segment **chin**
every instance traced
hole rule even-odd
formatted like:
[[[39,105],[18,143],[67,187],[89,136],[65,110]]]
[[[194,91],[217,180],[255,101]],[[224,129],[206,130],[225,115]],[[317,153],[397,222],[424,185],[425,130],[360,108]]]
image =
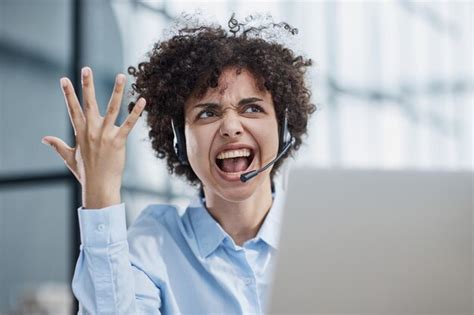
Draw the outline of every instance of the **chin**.
[[[242,202],[249,199],[250,198],[256,193],[256,189],[254,187],[250,187],[246,185],[247,186],[235,187],[231,187],[223,189],[221,188],[218,192],[214,192],[216,193],[223,199],[229,202],[235,202],[233,203]]]
[[[218,179],[218,180],[209,185],[205,185],[206,189],[205,190],[206,192],[226,201],[236,203],[245,201],[251,198],[256,194],[260,194],[265,185],[268,183],[268,189],[270,189],[270,180],[269,169],[267,171],[258,175],[254,178],[245,183],[239,181],[231,182],[222,181],[222,179]]]

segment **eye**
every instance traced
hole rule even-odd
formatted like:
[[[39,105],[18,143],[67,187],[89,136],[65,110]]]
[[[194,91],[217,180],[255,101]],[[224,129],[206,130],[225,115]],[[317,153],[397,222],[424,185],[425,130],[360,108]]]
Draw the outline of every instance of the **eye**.
[[[203,119],[213,117],[215,116],[215,113],[213,111],[209,110],[206,109],[206,110],[201,111],[197,116],[198,119]]]
[[[247,113],[258,113],[263,112],[263,110],[261,106],[255,104],[251,104],[247,106],[246,105],[244,112]]]

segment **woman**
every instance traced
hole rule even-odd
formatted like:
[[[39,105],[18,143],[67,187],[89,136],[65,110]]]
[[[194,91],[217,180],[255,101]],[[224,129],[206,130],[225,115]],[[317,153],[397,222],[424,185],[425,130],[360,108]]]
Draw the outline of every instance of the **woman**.
[[[273,185],[273,177],[285,157],[298,149],[306,130],[308,117],[315,109],[304,80],[305,68],[312,63],[282,45],[262,38],[261,34],[281,30],[296,32],[285,23],[263,25],[257,28],[239,23],[231,16],[229,33],[219,27],[204,26],[180,29],[176,36],[155,45],[147,61],[128,69],[137,80],[132,86],[139,99],[129,106],[130,114],[119,128],[114,125],[122,98],[125,76],[119,73],[105,117],[100,116],[95,98],[92,70],[86,67],[81,71],[84,105],[82,110],[70,81],[62,77],[61,83],[76,136],[76,148],[71,148],[58,138],[46,136],[43,141],[53,146],[82,185],[84,206],[78,209],[82,243],[73,281],[73,291],[80,303],[80,313],[161,314],[261,314],[264,310],[277,248],[282,195],[278,185]],[[147,121],[153,148],[159,158],[165,158],[170,172],[185,177],[191,185],[199,187],[200,194],[181,215],[172,205],[149,205],[126,233],[125,207],[120,198],[121,178],[124,166],[126,137],[143,111],[147,111]]]

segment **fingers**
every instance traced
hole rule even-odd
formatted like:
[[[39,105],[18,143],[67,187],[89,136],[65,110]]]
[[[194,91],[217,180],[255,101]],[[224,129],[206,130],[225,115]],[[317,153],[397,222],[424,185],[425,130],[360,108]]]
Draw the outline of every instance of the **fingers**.
[[[132,111],[127,117],[123,124],[122,124],[118,133],[119,137],[126,138],[136,123],[142,112],[145,107],[146,103],[145,99],[141,98],[136,102],[136,103]]]
[[[75,150],[67,145],[64,141],[56,137],[48,136],[47,136],[42,139],[42,143],[50,145],[61,157],[66,163],[66,164],[73,165],[75,161],[75,156],[74,154]]]
[[[72,84],[69,79],[65,78],[60,78],[60,82],[65,99],[67,106],[70,119],[74,129],[75,134],[77,134],[77,130],[83,130],[85,123],[85,118],[82,109],[78,100]]]
[[[110,99],[104,121],[104,126],[106,127],[110,125],[114,125],[116,119],[119,113],[122,100],[125,83],[126,78],[124,74],[119,74],[116,78],[113,92]]]
[[[90,119],[94,119],[100,116],[99,110],[97,104],[94,85],[92,70],[88,67],[83,67],[81,73],[82,89],[85,114],[88,120]]]

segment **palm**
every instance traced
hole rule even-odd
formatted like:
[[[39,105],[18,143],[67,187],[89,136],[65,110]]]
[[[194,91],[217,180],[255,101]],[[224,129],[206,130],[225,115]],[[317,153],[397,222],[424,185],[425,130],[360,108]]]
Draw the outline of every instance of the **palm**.
[[[120,127],[114,125],[118,115],[123,94],[125,79],[124,75],[117,75],[115,86],[109,102],[106,115],[102,117],[99,112],[96,100],[92,75],[92,71],[88,68],[83,76],[82,81],[84,105],[82,110],[73,87],[67,78],[60,79],[72,125],[76,136],[76,146],[71,148],[60,139],[55,137],[44,137],[43,142],[52,145],[63,159],[67,166],[81,184],[86,194],[99,195],[101,193],[110,194],[111,189],[115,194],[120,191],[121,179],[125,162],[125,146],[128,135],[138,119],[145,106],[145,100],[141,97],[132,111]]]

